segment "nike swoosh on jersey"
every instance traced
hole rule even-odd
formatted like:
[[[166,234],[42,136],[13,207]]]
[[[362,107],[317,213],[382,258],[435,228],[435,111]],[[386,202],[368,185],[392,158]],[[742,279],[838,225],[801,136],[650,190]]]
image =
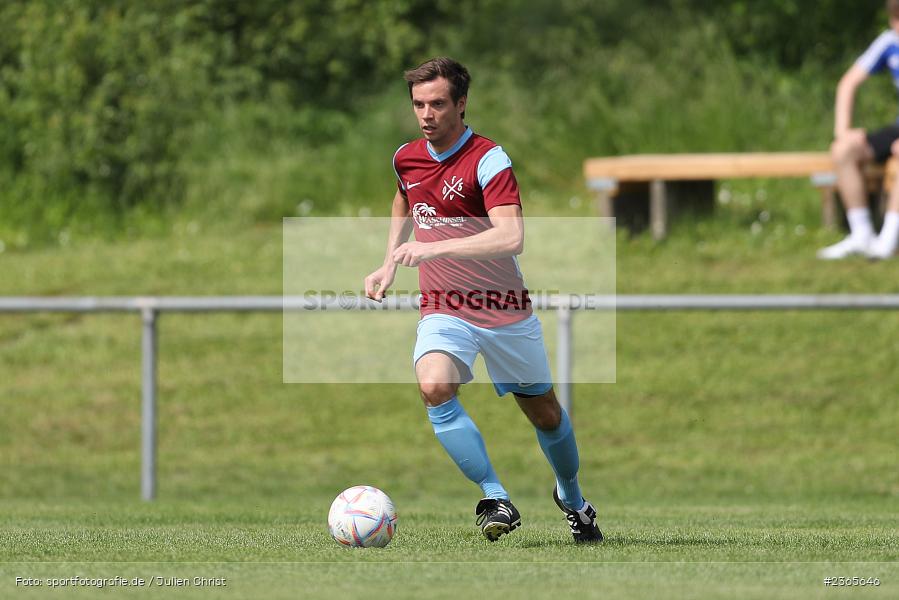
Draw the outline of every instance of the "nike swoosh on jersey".
[[[407,189],[411,189],[411,188],[419,185],[423,182],[419,182],[413,183],[407,182]]]

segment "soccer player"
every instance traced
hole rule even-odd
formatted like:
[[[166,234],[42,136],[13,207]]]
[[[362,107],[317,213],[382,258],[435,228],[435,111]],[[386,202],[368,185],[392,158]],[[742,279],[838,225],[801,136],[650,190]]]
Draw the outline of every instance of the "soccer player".
[[[579,452],[569,418],[555,398],[539,319],[533,314],[516,257],[523,249],[524,231],[519,192],[507,153],[492,141],[473,132],[464,122],[470,77],[464,66],[449,58],[434,58],[405,74],[415,115],[424,137],[400,146],[393,159],[397,185],[384,265],[365,278],[366,296],[380,302],[393,281],[398,266],[418,267],[421,295],[421,313],[413,359],[419,390],[437,438],[464,475],[480,487],[485,497],[476,505],[476,521],[487,539],[493,541],[519,527],[522,519],[492,466],[479,430],[456,397],[461,384],[471,381],[474,361],[481,352],[498,397],[510,392],[535,428],[539,443],[556,476],[553,500],[566,515],[575,542],[601,542],[595,508],[584,499],[578,483]],[[407,241],[414,228],[415,241]]]
[[[899,243],[899,181],[891,189],[881,233],[875,236],[867,201],[863,171],[864,163],[872,161],[883,163],[892,155],[899,156],[899,122],[895,122],[880,129],[870,132],[851,126],[854,100],[857,89],[870,75],[887,69],[895,85],[899,88],[899,0],[888,0],[886,4],[890,28],[883,32],[844,74],[839,82],[836,93],[834,138],[831,151],[836,167],[840,196],[845,207],[851,234],[842,241],[818,251],[818,257],[827,260],[840,259],[853,255],[861,255],[876,259],[886,259],[893,255]]]

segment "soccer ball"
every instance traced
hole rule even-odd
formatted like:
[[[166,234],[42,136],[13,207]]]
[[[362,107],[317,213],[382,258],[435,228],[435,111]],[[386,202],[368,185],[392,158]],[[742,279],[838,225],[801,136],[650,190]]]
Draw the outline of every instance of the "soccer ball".
[[[393,502],[383,491],[371,486],[355,486],[342,491],[333,502],[329,511],[328,524],[330,535],[341,545],[353,547],[385,547],[391,540],[397,528],[397,516]]]

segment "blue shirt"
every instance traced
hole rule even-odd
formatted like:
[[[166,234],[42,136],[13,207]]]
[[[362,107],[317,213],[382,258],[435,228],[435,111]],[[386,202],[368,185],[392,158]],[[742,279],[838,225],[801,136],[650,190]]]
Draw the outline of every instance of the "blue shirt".
[[[856,64],[862,68],[870,75],[888,69],[895,85],[899,92],[899,34],[889,28],[876,38],[866,51],[857,59]]]

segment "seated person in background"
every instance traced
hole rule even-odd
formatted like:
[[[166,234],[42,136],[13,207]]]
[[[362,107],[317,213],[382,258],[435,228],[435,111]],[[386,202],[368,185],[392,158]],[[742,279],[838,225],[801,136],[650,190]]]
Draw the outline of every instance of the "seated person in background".
[[[876,259],[885,259],[893,255],[899,242],[899,181],[892,186],[882,229],[879,235],[875,236],[868,204],[862,167],[867,161],[885,162],[891,155],[899,157],[899,121],[872,132],[851,126],[853,107],[856,90],[870,75],[888,69],[895,85],[899,90],[899,0],[888,0],[886,4],[890,28],[881,34],[855,63],[841,78],[836,91],[834,140],[831,150],[837,173],[837,186],[845,208],[850,228],[850,235],[842,241],[817,251],[818,259],[840,259],[853,255],[861,255]]]

